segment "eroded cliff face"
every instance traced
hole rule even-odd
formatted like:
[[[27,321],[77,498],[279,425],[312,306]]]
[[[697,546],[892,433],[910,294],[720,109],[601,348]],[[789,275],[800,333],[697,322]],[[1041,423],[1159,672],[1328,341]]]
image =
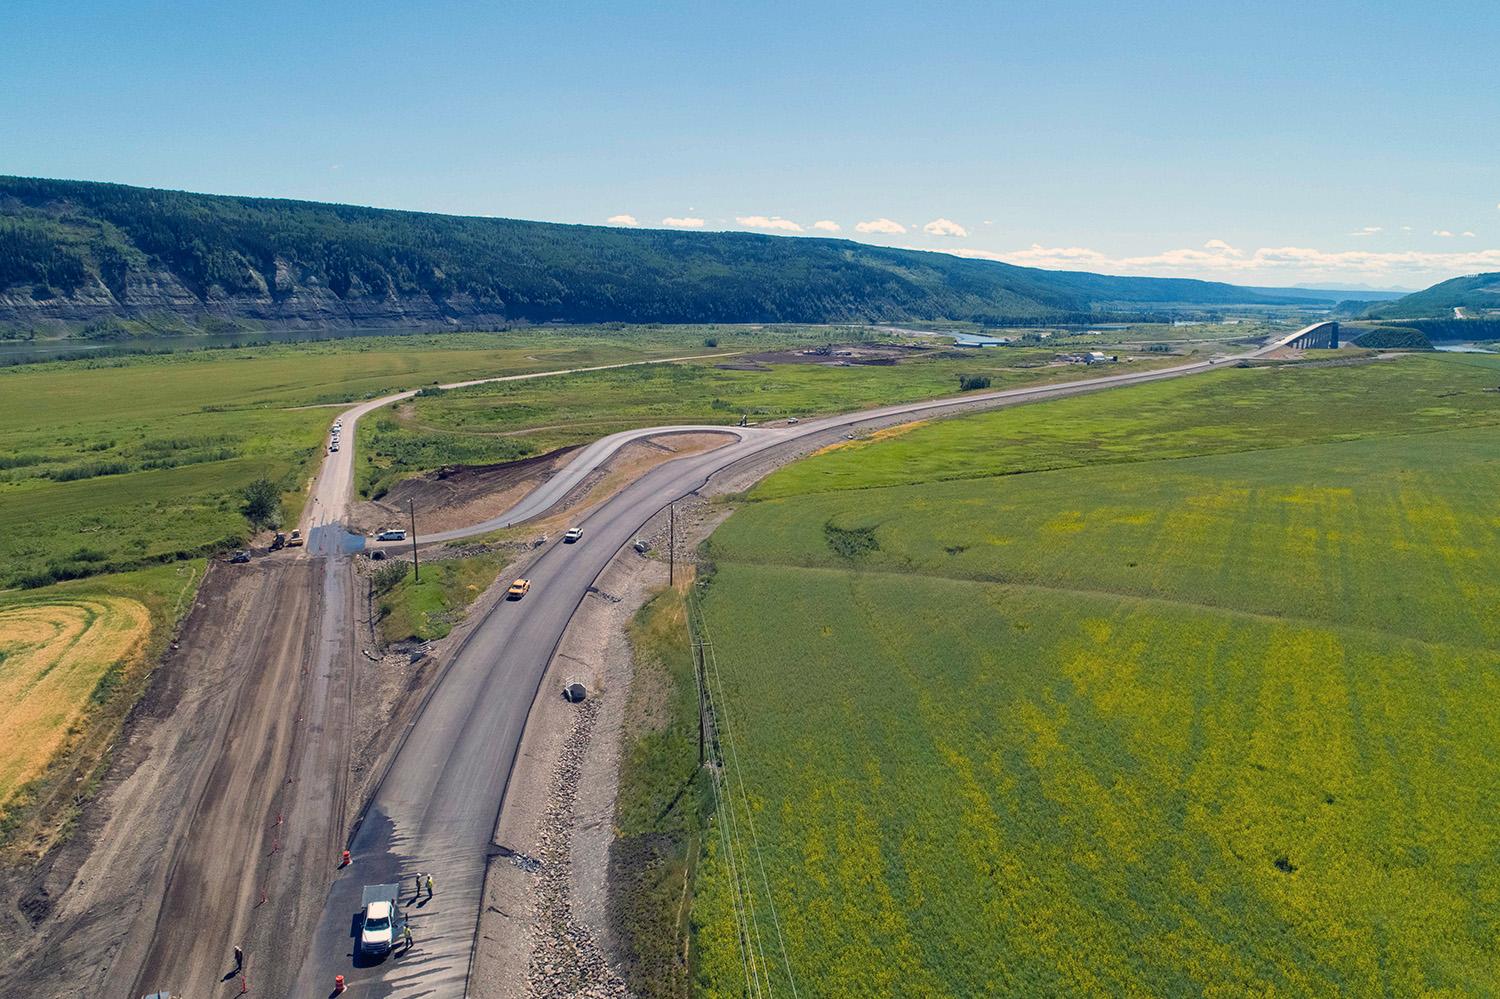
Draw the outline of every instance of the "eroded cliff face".
[[[502,302],[479,302],[466,295],[455,295],[440,301],[428,296],[375,295],[362,288],[352,288],[344,298],[318,283],[294,284],[288,271],[279,267],[275,278],[276,294],[268,287],[253,295],[227,295],[216,287],[200,297],[169,272],[156,270],[132,270],[125,278],[119,297],[99,280],[81,285],[71,294],[37,300],[28,288],[15,288],[0,294],[0,328],[62,331],[113,318],[155,323],[174,328],[217,320],[243,320],[273,328],[425,328],[435,326],[462,328],[502,324],[510,319]]]

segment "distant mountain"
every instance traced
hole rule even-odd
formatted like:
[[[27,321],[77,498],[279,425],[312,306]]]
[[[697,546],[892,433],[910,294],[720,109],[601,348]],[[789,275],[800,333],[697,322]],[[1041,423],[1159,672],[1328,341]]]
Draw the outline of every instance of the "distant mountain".
[[[1462,309],[1465,317],[1484,318],[1493,313],[1500,313],[1500,271],[1465,276],[1448,280],[1403,297],[1393,302],[1375,305],[1364,312],[1366,317],[1383,319],[1402,318],[1429,318],[1442,319],[1455,318],[1455,309]]]
[[[1163,305],[1298,304],[1307,296],[1267,293],[1215,282],[1058,272],[831,239],[613,228],[430,214],[286,200],[206,195],[88,182],[0,177],[0,324],[26,328],[136,320],[146,325],[241,320],[283,327],[486,326],[510,321],[817,322],[952,319],[995,323],[1088,320],[1111,311],[1146,312]]]

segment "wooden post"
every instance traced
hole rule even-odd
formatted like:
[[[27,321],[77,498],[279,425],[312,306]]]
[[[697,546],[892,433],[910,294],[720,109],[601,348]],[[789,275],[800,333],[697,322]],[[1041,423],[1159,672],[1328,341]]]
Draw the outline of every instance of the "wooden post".
[[[420,576],[417,547],[417,538],[415,526],[414,505],[414,500],[409,499],[409,505],[414,571],[414,582],[420,582]]]

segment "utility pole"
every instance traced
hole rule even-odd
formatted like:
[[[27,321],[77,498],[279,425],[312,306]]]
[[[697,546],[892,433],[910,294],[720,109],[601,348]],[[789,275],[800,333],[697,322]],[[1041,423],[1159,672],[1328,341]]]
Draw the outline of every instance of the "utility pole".
[[[669,586],[673,585],[674,581],[675,555],[675,504],[669,506]]]
[[[417,547],[417,538],[415,525],[414,506],[414,500],[409,499],[409,505],[414,572],[414,582],[420,582],[420,577]]]

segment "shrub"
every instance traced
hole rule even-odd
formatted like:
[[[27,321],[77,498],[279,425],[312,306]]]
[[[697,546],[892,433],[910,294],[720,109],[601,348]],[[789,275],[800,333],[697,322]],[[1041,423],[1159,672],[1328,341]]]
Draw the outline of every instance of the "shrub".
[[[243,491],[244,501],[243,512],[253,528],[273,525],[279,520],[280,510],[280,492],[275,484],[264,478],[260,478],[247,485]]]
[[[879,546],[874,527],[840,528],[829,522],[824,525],[825,538],[831,550],[844,558],[855,558],[879,550]]]
[[[371,586],[376,596],[382,596],[392,590],[405,579],[411,567],[409,562],[402,561],[392,561],[377,570],[371,580]]]
[[[991,382],[990,377],[982,375],[960,374],[959,379],[960,391],[970,391],[990,388]]]

